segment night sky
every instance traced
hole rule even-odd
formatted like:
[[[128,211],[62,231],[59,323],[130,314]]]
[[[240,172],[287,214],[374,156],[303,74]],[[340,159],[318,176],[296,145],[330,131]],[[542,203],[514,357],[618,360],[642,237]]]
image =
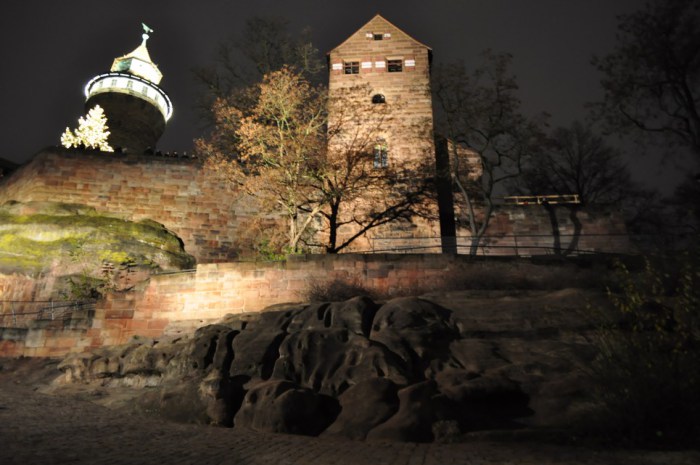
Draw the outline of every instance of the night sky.
[[[644,5],[644,0],[396,0],[392,1],[270,0],[243,1],[207,0],[121,0],[103,1],[67,0],[52,2],[33,0],[5,0],[0,18],[0,38],[4,50],[0,94],[2,104],[1,157],[23,163],[44,146],[57,145],[65,126],[75,127],[83,111],[83,85],[93,76],[108,71],[114,58],[129,52],[141,43],[141,21],[156,30],[147,44],[152,58],[165,76],[160,85],[173,100],[174,114],[159,144],[160,151],[191,151],[192,139],[203,133],[194,106],[197,90],[191,68],[212,63],[217,44],[241,30],[247,18],[257,15],[276,15],[289,20],[292,31],[310,26],[314,43],[325,54],[378,13],[433,50],[435,63],[461,59],[469,66],[478,64],[481,50],[511,51],[525,111],[532,114],[547,110],[552,116],[551,125],[566,125],[585,116],[584,104],[600,98],[599,73],[589,64],[592,55],[605,55],[615,45],[616,15],[637,11]],[[652,157],[645,157],[643,163],[630,163],[636,177],[643,180],[659,169]],[[659,184],[667,179],[654,176]]]

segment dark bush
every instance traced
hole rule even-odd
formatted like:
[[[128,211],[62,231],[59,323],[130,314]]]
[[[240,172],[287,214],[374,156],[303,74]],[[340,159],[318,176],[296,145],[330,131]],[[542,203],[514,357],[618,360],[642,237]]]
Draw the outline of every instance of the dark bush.
[[[700,444],[700,270],[697,253],[686,255],[680,259],[653,264],[649,260],[645,269],[638,273],[632,273],[624,266],[620,265],[617,284],[619,291],[610,295],[614,306],[611,314],[605,314],[606,321],[597,332],[595,343],[599,351],[591,370],[595,396],[604,409],[596,427],[613,440],[637,446],[653,445],[668,446]]]
[[[357,296],[365,296],[375,300],[380,297],[377,292],[364,286],[356,279],[343,279],[337,278],[329,281],[315,282],[309,285],[303,295],[306,300],[320,302],[329,302],[344,301]]]

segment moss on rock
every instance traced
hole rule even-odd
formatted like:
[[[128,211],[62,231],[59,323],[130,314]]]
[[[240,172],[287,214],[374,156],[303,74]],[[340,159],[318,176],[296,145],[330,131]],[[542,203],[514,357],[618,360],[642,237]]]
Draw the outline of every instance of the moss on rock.
[[[10,202],[0,207],[0,274],[18,273],[32,275],[62,268],[68,274],[80,273],[95,276],[102,272],[105,266],[114,266],[146,267],[155,271],[171,271],[190,268],[195,264],[194,258],[185,252],[181,240],[162,225],[150,220],[135,222],[82,205],[47,202],[34,202],[24,203]]]

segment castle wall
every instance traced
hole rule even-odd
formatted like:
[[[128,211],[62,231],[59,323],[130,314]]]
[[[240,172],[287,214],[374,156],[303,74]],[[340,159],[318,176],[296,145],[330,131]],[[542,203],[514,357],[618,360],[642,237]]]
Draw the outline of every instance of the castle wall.
[[[572,255],[591,253],[629,253],[633,251],[622,215],[614,209],[560,205],[547,208],[541,205],[528,206],[499,206],[492,215],[487,232],[480,242],[477,255],[498,256]],[[422,253],[441,253],[445,246],[436,235],[420,236],[402,235],[400,231],[395,230],[390,234],[372,237],[368,241],[368,249],[376,253],[395,253],[405,251],[418,251]],[[467,219],[463,213],[457,215],[456,236],[456,252],[460,254],[470,254],[471,234],[467,226]]]
[[[564,255],[584,253],[629,253],[633,250],[621,212],[614,209],[592,206],[584,208],[578,205],[561,205],[555,206],[532,205],[528,206],[500,206],[491,220],[485,241],[479,252],[482,255],[512,255],[525,256],[549,254],[559,254]],[[465,254],[468,249],[465,230],[458,228],[458,243],[462,245],[460,252]]]
[[[604,272],[594,262],[582,267],[573,262],[559,260],[499,259],[479,260],[468,256],[437,254],[358,255],[357,254],[300,256],[284,262],[242,262],[198,265],[196,271],[155,276],[140,290],[111,293],[89,313],[83,311],[68,315],[59,320],[41,320],[26,328],[0,328],[0,356],[59,356],[92,348],[126,343],[135,336],[158,338],[168,334],[174,336],[211,323],[229,314],[258,313],[275,304],[304,301],[309,287],[339,280],[361,286],[380,295],[419,295],[426,292],[444,292],[449,290],[486,289],[501,287],[532,289],[570,286],[602,281]]]
[[[90,205],[100,211],[120,214],[130,220],[151,219],[163,224],[183,240],[186,251],[197,258],[198,263],[227,262],[237,257],[237,247],[244,234],[244,224],[259,215],[252,202],[236,199],[224,183],[215,181],[211,175],[203,172],[196,161],[188,158],[175,158],[50,149],[39,153],[31,162],[0,183],[0,203],[11,201],[55,201]],[[499,207],[491,220],[486,241],[478,254],[499,255],[535,255],[556,253],[557,239],[561,252],[629,252],[631,249],[621,214],[611,211],[591,208],[573,210],[568,206],[545,207],[540,205]],[[442,251],[438,221],[425,222],[422,228],[410,223],[395,223],[376,231],[363,241],[359,241],[347,252],[405,252],[438,253]],[[458,210],[457,239],[459,253],[468,253],[469,233],[459,219],[462,215]],[[346,235],[352,231],[340,231]]]
[[[0,203],[11,201],[55,201],[89,205],[101,211],[119,214],[130,220],[151,219],[163,224],[183,240],[186,251],[196,257],[199,262],[217,262],[230,260],[235,257],[236,235],[243,221],[255,214],[249,202],[237,202],[225,183],[216,181],[213,176],[205,174],[194,159],[136,155],[114,154],[53,148],[42,151],[28,164],[0,184]]]

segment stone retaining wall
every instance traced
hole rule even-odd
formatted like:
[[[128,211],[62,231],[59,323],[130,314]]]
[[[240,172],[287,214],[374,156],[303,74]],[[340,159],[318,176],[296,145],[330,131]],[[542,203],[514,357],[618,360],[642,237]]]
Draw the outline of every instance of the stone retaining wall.
[[[158,338],[166,334],[175,334],[208,324],[230,313],[254,313],[276,304],[304,301],[309,286],[338,280],[350,282],[368,289],[381,296],[414,295],[443,290],[466,289],[523,289],[579,286],[583,283],[604,279],[604,265],[587,262],[584,267],[575,262],[550,259],[475,259],[467,256],[430,254],[364,255],[335,255],[300,256],[281,262],[242,262],[198,265],[196,271],[153,276],[139,289],[111,294],[97,305],[92,315],[75,315],[53,324],[39,322],[28,329],[24,337],[17,330],[0,337],[0,356],[58,356],[92,347],[123,344],[135,336]]]

